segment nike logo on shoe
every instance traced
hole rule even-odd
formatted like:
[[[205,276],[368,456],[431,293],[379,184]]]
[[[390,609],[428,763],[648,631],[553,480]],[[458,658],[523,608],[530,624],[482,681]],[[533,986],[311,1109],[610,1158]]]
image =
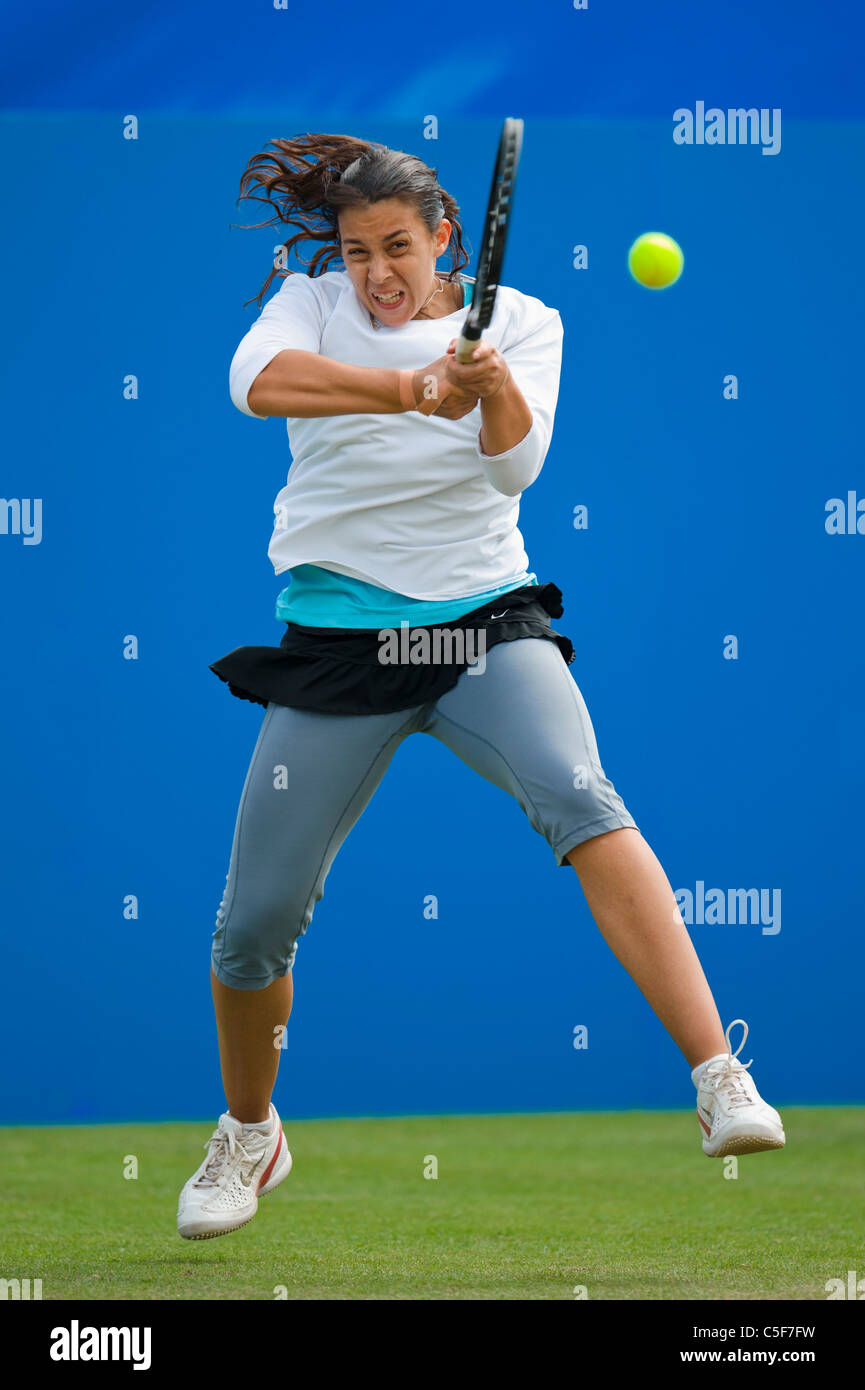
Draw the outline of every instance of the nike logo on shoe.
[[[253,1177],[263,1161],[266,1153],[266,1150],[260,1157],[250,1171],[249,1176],[245,1177],[241,1168],[238,1171],[238,1175],[242,1184],[249,1189],[251,1185]]]

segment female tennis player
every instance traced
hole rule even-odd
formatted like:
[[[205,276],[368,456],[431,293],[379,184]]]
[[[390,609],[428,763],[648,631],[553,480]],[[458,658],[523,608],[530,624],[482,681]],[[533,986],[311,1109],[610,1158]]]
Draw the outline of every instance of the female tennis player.
[[[517,523],[520,494],[538,477],[550,444],[560,374],[562,327],[558,311],[511,287],[500,287],[491,324],[466,364],[453,353],[471,294],[457,204],[420,158],[346,136],[312,134],[272,144],[249,162],[240,193],[268,203],[272,215],[260,226],[285,224],[293,230],[257,301],[278,273],[284,281],[238,346],[229,371],[231,400],[251,419],[285,418],[293,462],[278,498],[269,555],[276,573],[290,579],[276,603],[287,630],[279,647],[240,647],[212,666],[234,694],[266,708],[240,800],[226,884],[213,938],[211,980],[227,1109],[206,1145],[207,1157],[181,1191],[177,1224],[181,1236],[201,1240],[235,1230],[254,1218],[260,1197],[288,1176],[292,1160],[273,1100],[283,1028],[291,1012],[295,955],[335,857],[404,739],[419,732],[439,740],[484,778],[513,796],[561,866],[573,868],[602,935],[681,1050],[691,1070],[706,1155],[740,1154],[784,1146],[781,1118],[758,1094],[747,1067],[726,1034],[665,872],[602,767],[588,710],[569,669],[574,647],[549,624],[562,610],[560,589],[532,574]],[[287,270],[287,259],[305,242],[320,242],[304,274]],[[434,634],[450,634],[449,660],[428,659]],[[393,660],[393,634],[408,630],[412,656]]]

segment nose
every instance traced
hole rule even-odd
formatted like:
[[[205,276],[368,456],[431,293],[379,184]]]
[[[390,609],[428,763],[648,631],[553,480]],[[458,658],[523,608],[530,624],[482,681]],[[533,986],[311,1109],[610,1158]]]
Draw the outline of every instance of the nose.
[[[384,256],[374,257],[370,263],[369,277],[371,282],[376,288],[380,288],[387,282],[390,272],[389,260]]]

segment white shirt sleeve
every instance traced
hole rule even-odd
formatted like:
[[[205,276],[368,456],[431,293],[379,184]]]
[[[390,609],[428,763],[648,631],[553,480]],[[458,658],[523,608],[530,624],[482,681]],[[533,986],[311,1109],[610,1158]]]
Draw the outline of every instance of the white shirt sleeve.
[[[238,345],[229,369],[229,390],[234,405],[245,414],[257,419],[264,419],[249,408],[247,397],[254,380],[279,352],[290,349],[319,352],[323,329],[323,313],[321,300],[308,276],[295,272],[285,279],[278,293],[270,299],[255,322]]]
[[[511,374],[532,411],[532,424],[525,437],[509,450],[497,455],[487,455],[482,450],[479,433],[475,444],[486,478],[497,491],[507,496],[517,496],[535,481],[541,470],[550,444],[560,379],[563,333],[561,318],[556,310],[538,305],[544,309],[540,319],[532,315],[533,325],[519,335],[510,347],[504,339],[500,350],[511,370]]]

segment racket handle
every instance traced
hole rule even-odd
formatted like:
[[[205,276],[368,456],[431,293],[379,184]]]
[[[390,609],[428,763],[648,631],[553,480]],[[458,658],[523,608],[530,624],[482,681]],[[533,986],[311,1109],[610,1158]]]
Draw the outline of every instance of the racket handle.
[[[473,352],[481,337],[481,331],[470,326],[466,326],[458,339],[455,351],[455,356],[458,361],[465,364],[471,362]]]

